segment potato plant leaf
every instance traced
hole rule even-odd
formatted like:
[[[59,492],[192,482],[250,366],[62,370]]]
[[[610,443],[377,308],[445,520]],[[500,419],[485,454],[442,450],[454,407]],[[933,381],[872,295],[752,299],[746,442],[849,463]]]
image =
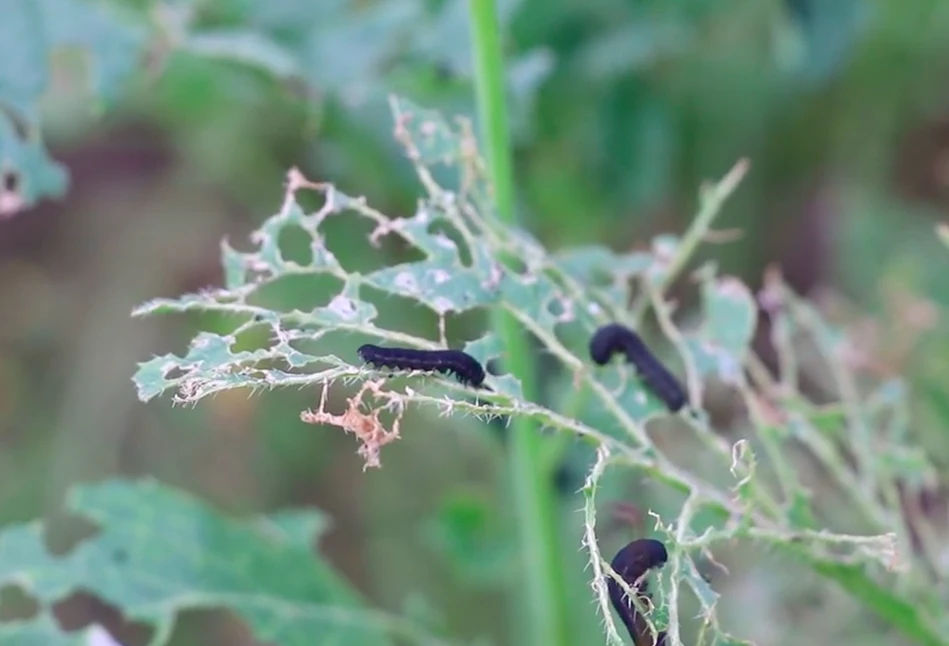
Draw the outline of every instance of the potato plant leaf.
[[[179,612],[191,609],[228,608],[237,614],[261,641],[286,646],[321,643],[388,645],[396,634],[414,643],[438,644],[405,620],[369,609],[343,579],[313,552],[314,534],[325,524],[320,513],[312,511],[284,511],[275,516],[241,519],[224,516],[200,500],[151,480],[113,480],[72,489],[66,509],[94,523],[99,531],[63,555],[50,554],[45,546],[40,522],[10,527],[0,533],[0,585],[17,585],[40,602],[41,614],[27,622],[0,624],[0,644],[92,645],[90,634],[64,634],[47,615],[52,605],[80,588],[119,608],[128,619],[149,624],[155,631],[152,645],[165,644]]]

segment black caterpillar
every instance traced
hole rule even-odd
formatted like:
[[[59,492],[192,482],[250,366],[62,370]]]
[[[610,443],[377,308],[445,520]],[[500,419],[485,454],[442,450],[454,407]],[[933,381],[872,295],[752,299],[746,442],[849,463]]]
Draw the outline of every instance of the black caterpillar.
[[[590,342],[589,349],[592,360],[600,365],[605,365],[616,352],[624,352],[628,362],[633,364],[643,381],[666,405],[671,412],[677,412],[687,403],[686,391],[676,378],[652,353],[638,334],[623,325],[612,323],[597,329]]]
[[[357,351],[363,361],[378,368],[429,371],[445,374],[453,374],[459,382],[475,387],[481,387],[485,378],[485,371],[479,362],[467,353],[457,350],[423,350],[395,347],[382,347],[370,344],[364,344]]]
[[[633,585],[649,570],[662,567],[668,559],[667,551],[662,542],[652,539],[638,539],[629,543],[617,553],[611,563],[613,570],[635,591],[642,601],[651,601],[651,596],[647,591],[647,585],[644,580],[637,587]],[[611,576],[607,576],[608,591],[612,605],[621,618],[636,646],[653,646],[652,635],[644,618],[637,611],[635,607],[628,599],[626,593]],[[654,646],[666,646],[666,633],[659,630]]]

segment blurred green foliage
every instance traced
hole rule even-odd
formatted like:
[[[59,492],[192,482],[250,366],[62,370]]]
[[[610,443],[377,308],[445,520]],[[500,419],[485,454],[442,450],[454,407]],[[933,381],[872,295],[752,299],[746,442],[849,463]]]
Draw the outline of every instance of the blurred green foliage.
[[[295,164],[393,213],[412,212],[418,190],[412,172],[399,162],[384,96],[394,91],[449,114],[473,114],[469,37],[463,2],[397,0],[380,2],[5,0],[0,29],[0,171],[16,170],[19,180],[0,185],[0,203],[24,209],[0,231],[0,418],[0,518],[17,521],[58,510],[67,485],[120,472],[150,472],[231,508],[257,512],[306,502],[335,518],[320,546],[343,573],[383,608],[438,617],[461,635],[487,635],[504,644],[509,622],[489,565],[475,573],[469,564],[502,558],[506,502],[499,487],[499,435],[467,420],[446,427],[419,416],[378,474],[362,475],[348,439],[302,426],[296,412],[314,404],[309,392],[221,396],[191,411],[136,405],[128,368],[147,355],[183,344],[197,329],[226,329],[229,321],[197,315],[190,327],[171,321],[150,327],[127,320],[130,308],[157,293],[174,295],[222,279],[213,267],[221,236],[238,241],[280,200],[285,169]],[[907,433],[925,446],[940,475],[949,467],[949,401],[946,392],[949,339],[940,325],[949,296],[947,259],[932,230],[949,208],[945,175],[949,6],[937,0],[690,0],[686,2],[517,0],[504,3],[519,206],[529,230],[551,248],[601,242],[625,252],[658,231],[683,230],[691,215],[696,186],[747,155],[754,166],[720,224],[744,231],[739,240],[700,251],[756,287],[766,263],[780,262],[791,285],[811,293],[831,318],[855,335],[862,367],[873,378],[905,376]],[[899,643],[899,638],[867,620],[860,605],[775,555],[742,552],[716,554],[732,575],[713,577],[724,622],[733,632],[767,643]],[[608,476],[600,502],[618,498],[665,514],[678,502],[654,483]],[[567,620],[582,634],[599,634],[582,553],[563,555],[577,612]],[[590,448],[571,445],[563,497],[564,546],[579,544],[576,510]],[[348,245],[346,267],[373,267],[406,253],[396,246],[377,251],[362,244],[358,224],[339,223],[325,234]],[[225,616],[181,621],[175,637],[184,644],[199,630],[205,643],[242,643]],[[384,314],[392,324],[434,334],[435,323],[404,302],[390,302]],[[906,508],[945,522],[945,476]],[[272,297],[293,306],[332,293],[331,286],[299,282]],[[730,439],[742,433],[729,399],[710,392],[712,414]],[[812,488],[831,510],[847,512],[817,468]],[[547,393],[571,392],[569,383],[542,383]],[[688,288],[676,288],[685,309],[695,301]],[[810,374],[803,386],[820,387],[822,376]],[[71,616],[90,610],[76,601]]]

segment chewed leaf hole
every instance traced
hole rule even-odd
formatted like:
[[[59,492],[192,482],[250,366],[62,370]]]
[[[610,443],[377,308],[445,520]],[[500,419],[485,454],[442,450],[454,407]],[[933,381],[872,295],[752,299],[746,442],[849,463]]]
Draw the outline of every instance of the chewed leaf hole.
[[[453,251],[458,253],[459,260],[464,267],[472,267],[472,258],[471,253],[463,238],[455,227],[442,220],[438,220],[429,225],[428,232],[434,236],[437,243],[448,251]]]
[[[231,345],[231,351],[235,353],[244,352],[249,352],[266,348],[270,346],[273,336],[273,331],[270,326],[262,325],[256,325],[238,334]]]
[[[279,278],[258,288],[247,300],[248,304],[272,310],[285,312],[297,309],[305,312],[314,308],[328,305],[334,296],[340,292],[344,282],[339,278],[326,274],[285,274]]]
[[[502,361],[499,357],[495,357],[488,360],[485,366],[486,371],[493,376],[500,376],[505,374],[504,366]]]
[[[575,317],[573,311],[573,303],[569,299],[563,298],[553,298],[548,301],[546,307],[548,312],[556,319],[561,322],[572,321]]]
[[[164,373],[164,375],[167,380],[174,381],[180,379],[186,375],[187,371],[183,367],[179,366],[174,366],[167,369]]]
[[[398,224],[393,224],[391,232],[381,235],[376,235],[376,228],[373,222],[348,210],[342,217],[328,218],[320,225],[319,230],[323,245],[333,253],[340,266],[348,273],[367,274],[395,264],[425,261],[425,254],[398,233]],[[400,218],[394,218],[392,222],[399,222]]]
[[[313,260],[313,254],[311,250],[312,238],[308,232],[298,225],[290,225],[284,227],[279,234],[278,242],[281,256],[284,261],[292,262],[302,266],[307,266],[311,264]]]
[[[363,302],[375,306],[378,312],[374,322],[378,328],[410,333],[414,336],[429,340],[437,340],[439,336],[439,327],[438,316],[430,309],[416,300],[411,298],[390,293],[364,284],[360,289],[360,298]]]
[[[15,585],[7,585],[0,588],[0,622],[21,621],[29,619],[35,616],[40,608],[36,599],[30,595],[22,587]]]
[[[69,554],[85,541],[98,534],[101,530],[95,523],[83,516],[67,513],[60,513],[49,519],[44,526],[45,547],[50,554],[59,557]]]
[[[77,591],[57,602],[54,607],[54,614],[63,630],[70,633],[91,628],[93,637],[83,643],[92,646],[144,646],[150,643],[154,630],[145,623],[128,621],[119,607],[85,591]]]
[[[15,214],[23,209],[25,204],[24,199],[20,191],[21,182],[19,173],[10,169],[3,171],[0,180],[0,216]]]
[[[2,186],[4,192],[18,192],[20,184],[20,177],[18,173],[11,170],[3,171],[2,178]]]

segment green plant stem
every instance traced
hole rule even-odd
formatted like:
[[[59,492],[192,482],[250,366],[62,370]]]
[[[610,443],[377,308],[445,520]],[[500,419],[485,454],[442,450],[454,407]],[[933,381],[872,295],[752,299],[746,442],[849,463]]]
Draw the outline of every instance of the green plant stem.
[[[566,643],[562,622],[565,616],[563,588],[555,518],[555,500],[541,458],[541,437],[535,425],[527,418],[515,416],[512,425],[509,460],[521,554],[523,590],[514,590],[515,598],[524,605],[518,615],[526,616],[529,634],[516,642],[557,646]],[[478,115],[484,142],[488,171],[492,182],[496,207],[500,221],[510,224],[515,223],[514,189],[506,107],[504,67],[498,17],[494,0],[469,0],[469,16],[473,49]],[[513,317],[499,309],[495,315],[495,326],[505,346],[508,370],[521,381],[524,398],[534,401],[536,393],[533,362],[527,339]]]
[[[722,209],[724,202],[733,193],[751,165],[747,159],[741,159],[732,168],[717,184],[705,187],[701,190],[699,211],[677,248],[675,254],[657,288],[659,295],[663,294],[665,290],[679,275],[710,230],[713,222]],[[638,326],[653,301],[647,297],[643,297],[634,305],[632,317],[634,326]]]

